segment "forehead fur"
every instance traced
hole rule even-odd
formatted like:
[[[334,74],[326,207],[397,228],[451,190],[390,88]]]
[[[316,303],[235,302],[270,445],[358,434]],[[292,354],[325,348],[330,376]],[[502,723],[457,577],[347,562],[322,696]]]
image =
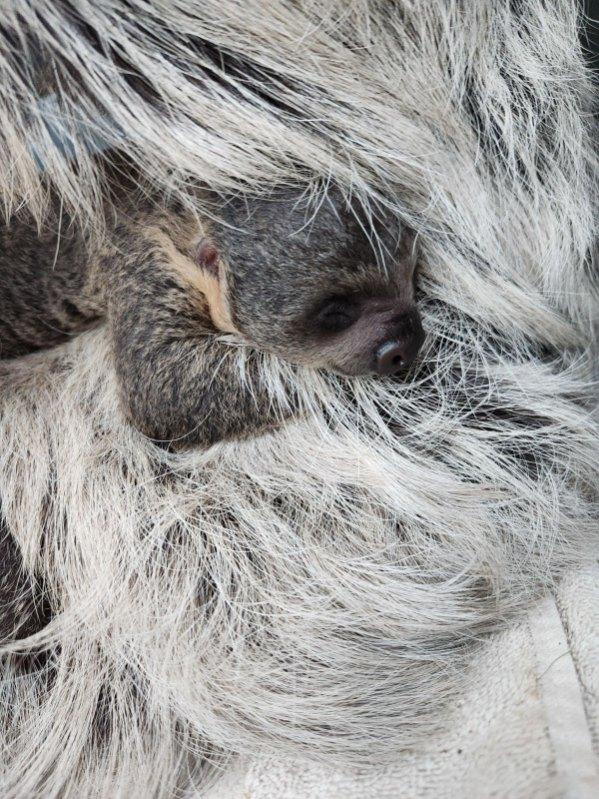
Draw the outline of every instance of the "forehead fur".
[[[229,259],[232,271],[240,278],[268,274],[272,278],[279,272],[285,274],[288,280],[293,280],[294,273],[301,272],[302,280],[307,280],[309,269],[322,279],[324,273],[330,272],[331,277],[358,270],[368,264],[371,269],[376,266],[377,254],[373,242],[377,234],[369,229],[362,218],[351,209],[339,192],[333,190],[316,202],[290,190],[280,191],[266,199],[234,198],[225,203],[221,210],[222,224],[216,225],[215,236]]]

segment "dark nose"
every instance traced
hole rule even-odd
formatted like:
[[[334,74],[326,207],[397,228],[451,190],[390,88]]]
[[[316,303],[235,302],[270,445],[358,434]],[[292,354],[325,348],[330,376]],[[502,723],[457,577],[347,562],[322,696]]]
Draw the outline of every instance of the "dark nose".
[[[382,375],[390,375],[402,371],[412,364],[424,340],[424,333],[418,317],[410,319],[409,332],[405,331],[400,335],[390,338],[379,346],[375,354],[376,371]]]

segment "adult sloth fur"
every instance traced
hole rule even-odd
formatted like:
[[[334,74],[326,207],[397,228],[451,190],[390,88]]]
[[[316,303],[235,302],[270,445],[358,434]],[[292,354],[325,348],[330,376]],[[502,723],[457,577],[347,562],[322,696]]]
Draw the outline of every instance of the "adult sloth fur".
[[[0,494],[5,519],[22,550],[25,568],[43,588],[52,620],[32,638],[3,646],[3,796],[168,796],[205,776],[205,763],[266,748],[330,761],[379,762],[418,742],[445,717],[442,707],[458,692],[472,643],[573,562],[597,552],[598,435],[584,404],[589,385],[588,343],[596,280],[592,267],[597,174],[588,113],[592,91],[578,50],[575,12],[570,2],[280,3],[193,2],[101,3],[9,3],[3,30],[0,126],[6,204],[25,201],[41,215],[47,179],[94,230],[101,229],[92,204],[102,185],[102,165],[85,148],[88,127],[102,123],[102,136],[137,164],[148,181],[178,193],[191,173],[220,189],[267,190],[270,184],[331,178],[366,207],[387,206],[419,231],[423,252],[421,303],[429,340],[421,366],[409,383],[336,379],[306,370],[297,384],[309,411],[305,420],[253,441],[177,456],[165,454],[126,425],[120,415],[110,357],[101,329],[55,351],[0,367]],[[48,129],[47,106],[39,110],[35,73],[22,53],[25,47],[55,63],[50,84],[66,133]],[[284,364],[263,358],[273,393],[287,376]],[[75,142],[75,161],[64,160],[65,141]]]

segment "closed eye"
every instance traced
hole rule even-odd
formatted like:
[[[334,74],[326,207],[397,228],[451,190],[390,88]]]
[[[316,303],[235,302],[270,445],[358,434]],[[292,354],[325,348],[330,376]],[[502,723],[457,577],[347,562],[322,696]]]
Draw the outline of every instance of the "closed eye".
[[[333,333],[340,332],[348,328],[355,323],[359,316],[359,309],[358,305],[355,301],[342,298],[335,298],[326,302],[317,312],[314,318],[316,326],[321,332],[328,333]]]

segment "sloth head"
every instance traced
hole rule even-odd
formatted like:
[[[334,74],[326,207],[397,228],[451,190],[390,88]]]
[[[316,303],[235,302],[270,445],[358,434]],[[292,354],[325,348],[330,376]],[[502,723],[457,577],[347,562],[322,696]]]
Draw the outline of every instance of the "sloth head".
[[[251,345],[295,363],[327,369],[349,375],[375,373],[387,375],[403,371],[412,363],[425,337],[414,299],[415,239],[412,230],[382,226],[377,230],[379,251],[378,256],[359,219],[336,192],[329,195],[315,212],[290,192],[264,200],[232,199],[219,210],[222,223],[212,226],[208,236],[200,241],[195,252],[196,263],[218,280],[220,308],[209,302],[216,327],[232,330]],[[227,324],[218,323],[225,315]]]

